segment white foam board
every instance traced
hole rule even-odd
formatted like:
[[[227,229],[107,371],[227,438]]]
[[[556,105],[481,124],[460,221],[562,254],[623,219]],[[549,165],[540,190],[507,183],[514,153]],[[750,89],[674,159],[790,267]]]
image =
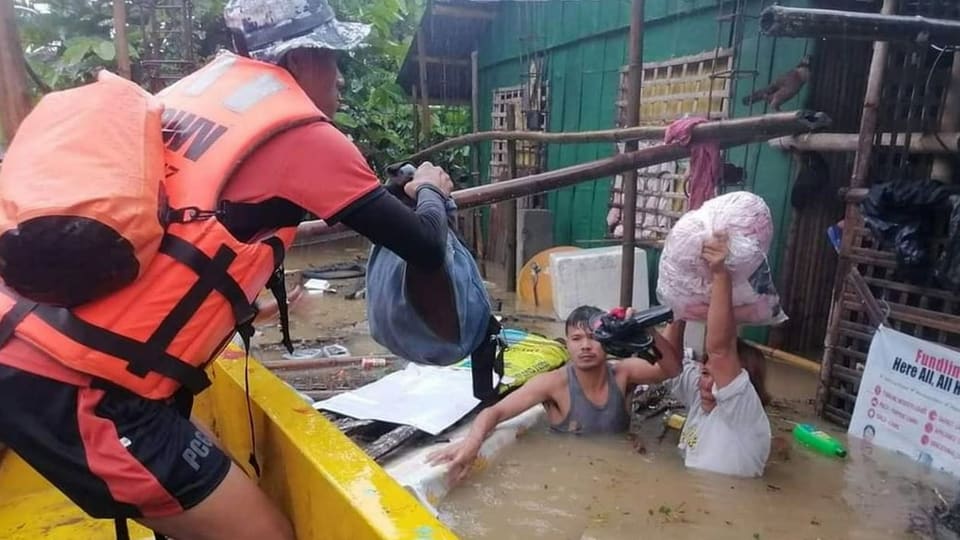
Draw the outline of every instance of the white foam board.
[[[554,310],[558,319],[563,320],[575,309],[582,305],[592,305],[607,311],[619,305],[622,256],[622,246],[613,246],[567,252],[551,253],[550,264]],[[638,310],[650,307],[647,259],[644,249],[636,248],[635,253],[633,308]]]

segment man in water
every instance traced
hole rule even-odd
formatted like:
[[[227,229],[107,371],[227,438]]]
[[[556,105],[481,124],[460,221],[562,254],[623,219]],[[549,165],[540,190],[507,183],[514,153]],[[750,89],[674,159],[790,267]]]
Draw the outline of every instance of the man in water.
[[[539,403],[544,407],[552,430],[560,433],[591,434],[610,434],[627,432],[630,422],[628,397],[636,385],[655,383],[680,374],[680,359],[675,348],[656,332],[652,331],[656,345],[663,357],[654,365],[640,358],[630,358],[608,364],[606,354],[592,332],[589,322],[603,311],[591,306],[581,306],[570,314],[565,325],[566,345],[570,358],[566,366],[537,376],[498,403],[486,409],[478,415],[464,439],[431,454],[427,459],[434,465],[450,463],[448,474],[452,482],[458,482],[466,475],[477,456],[483,442],[497,425],[518,415]]]
[[[704,243],[702,255],[712,274],[713,281],[706,325],[706,356],[703,364],[685,359],[681,375],[666,382],[675,397],[687,407],[688,415],[681,433],[680,446],[687,467],[738,476],[753,477],[762,475],[770,452],[771,444],[771,428],[763,406],[770,400],[765,389],[765,360],[761,352],[737,338],[737,326],[733,313],[731,276],[725,264],[729,241],[726,233],[719,233]],[[669,326],[666,337],[679,353],[683,340],[684,323],[680,321]]]

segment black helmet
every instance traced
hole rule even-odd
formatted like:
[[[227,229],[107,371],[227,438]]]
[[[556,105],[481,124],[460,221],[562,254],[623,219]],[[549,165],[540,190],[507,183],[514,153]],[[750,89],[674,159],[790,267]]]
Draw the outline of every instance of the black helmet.
[[[276,63],[288,51],[299,48],[322,48],[338,50],[349,50],[360,44],[370,32],[370,25],[338,21],[327,0],[229,0],[224,10],[225,21],[242,51],[255,59]]]

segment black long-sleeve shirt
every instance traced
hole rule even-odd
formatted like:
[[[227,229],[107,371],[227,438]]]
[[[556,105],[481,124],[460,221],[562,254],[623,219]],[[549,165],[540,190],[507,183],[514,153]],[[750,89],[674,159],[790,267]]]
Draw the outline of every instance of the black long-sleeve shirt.
[[[375,243],[391,250],[410,264],[422,270],[435,270],[443,266],[445,255],[448,228],[444,197],[439,192],[428,185],[418,189],[416,206],[414,210],[383,188],[378,188],[339,213],[329,221],[334,222],[339,221]]]

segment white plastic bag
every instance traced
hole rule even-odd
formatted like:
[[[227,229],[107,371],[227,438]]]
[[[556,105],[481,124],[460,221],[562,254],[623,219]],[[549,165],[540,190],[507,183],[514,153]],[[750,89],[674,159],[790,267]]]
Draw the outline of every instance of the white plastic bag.
[[[660,302],[671,307],[677,319],[701,321],[706,319],[712,281],[710,272],[702,256],[703,243],[717,231],[726,231],[729,237],[729,252],[726,263],[732,277],[734,316],[737,323],[755,325],[777,325],[787,320],[772,278],[766,255],[772,241],[773,225],[769,209],[761,197],[748,192],[732,192],[707,201],[701,208],[687,213],[679,219],[666,238],[660,261],[657,294]]]

